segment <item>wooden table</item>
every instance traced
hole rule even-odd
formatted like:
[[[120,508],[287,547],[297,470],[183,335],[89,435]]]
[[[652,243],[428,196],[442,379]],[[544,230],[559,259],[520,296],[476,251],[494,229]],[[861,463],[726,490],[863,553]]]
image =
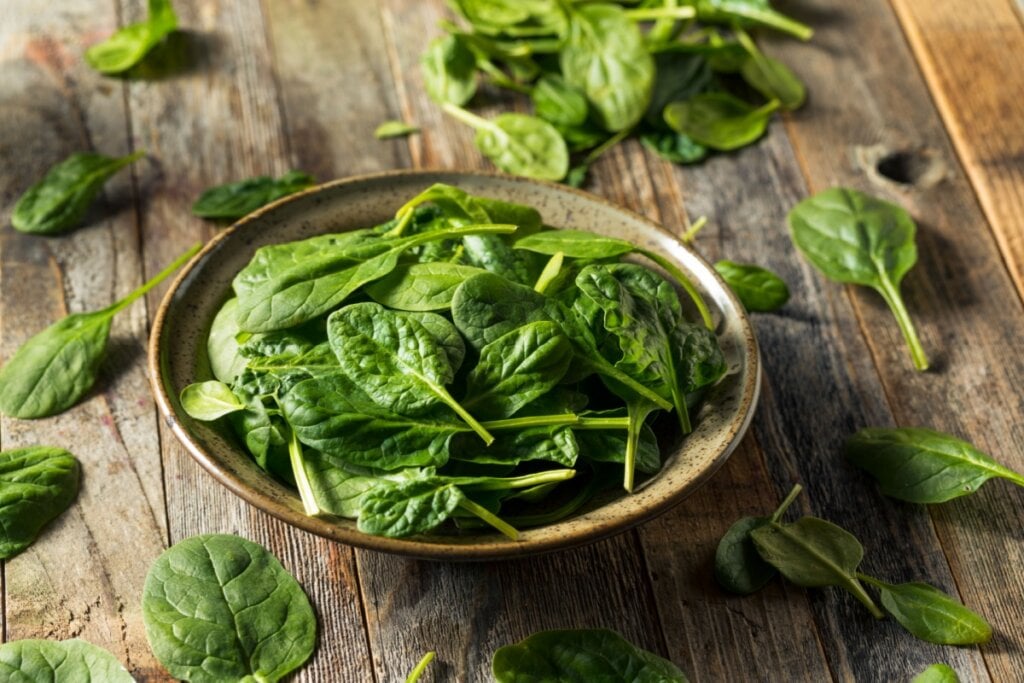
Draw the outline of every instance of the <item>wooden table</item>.
[[[143,364],[147,325],[164,287],[117,319],[103,377],[87,402],[51,420],[0,422],[3,448],[46,442],[71,448],[84,464],[83,489],[77,503],[26,552],[2,565],[4,639],[81,637],[111,650],[142,681],[165,680],[144,638],[139,596],[149,563],[170,543],[201,532],[234,532],[268,546],[306,588],[320,617],[320,647],[296,681],[398,681],[428,648],[439,651],[428,680],[483,681],[494,649],[545,628],[605,626],[675,661],[697,681],[905,681],[932,662],[948,661],[966,681],[1018,681],[1024,678],[1024,491],[996,481],[971,498],[928,508],[885,500],[839,453],[843,438],[864,425],[926,425],[967,438],[1009,466],[1024,471],[1024,310],[1024,32],[1015,0],[794,0],[777,5],[817,29],[812,43],[767,39],[766,49],[793,66],[809,85],[809,105],[774,122],[757,146],[686,169],[661,162],[633,142],[615,148],[595,168],[590,189],[676,230],[700,214],[711,218],[698,243],[706,258],[758,262],[784,275],[794,295],[782,313],[754,317],[765,363],[765,385],[754,425],[738,451],[713,480],[674,511],[634,531],[576,551],[516,562],[456,565],[406,560],[331,543],[284,525],[241,502],[198,467],[157,420]],[[143,0],[5,0],[0,11],[0,333],[0,356],[7,359],[27,337],[68,312],[98,308],[123,295],[216,227],[191,216],[188,207],[211,184],[298,168],[325,179],[403,167],[487,168],[464,126],[447,118],[424,96],[417,57],[447,11],[442,0],[206,0],[177,0],[188,60],[148,82],[104,78],[85,66],[83,49],[145,13]],[[710,560],[720,534],[739,516],[767,512],[796,480],[808,490],[795,507],[836,521],[854,532],[866,546],[865,570],[895,581],[924,579],[958,596],[992,622],[996,637],[983,648],[943,648],[916,641],[890,621],[877,623],[847,595],[834,590],[805,591],[777,582],[749,599],[723,595],[711,579]],[[920,262],[905,281],[906,298],[935,366],[925,375],[914,372],[896,326],[876,294],[825,282],[795,251],[785,230],[785,212],[800,198],[836,183],[857,187],[906,205],[920,224]],[[75,150],[122,154],[143,147],[148,159],[114,179],[83,228],[57,239],[22,235],[8,227],[12,204],[48,167]],[[382,119],[418,121],[425,133],[405,140],[376,141],[371,132]]]

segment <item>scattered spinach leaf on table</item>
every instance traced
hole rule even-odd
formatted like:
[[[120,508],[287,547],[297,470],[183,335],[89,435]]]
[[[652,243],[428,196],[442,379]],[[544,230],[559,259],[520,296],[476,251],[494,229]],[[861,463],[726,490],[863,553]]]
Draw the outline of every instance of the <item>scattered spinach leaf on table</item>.
[[[389,139],[408,136],[420,132],[420,127],[400,120],[390,120],[381,123],[375,130],[374,135],[377,139]]]
[[[955,599],[928,584],[918,582],[899,584],[890,584],[861,573],[858,578],[880,590],[880,600],[884,608],[902,626],[917,638],[929,642],[944,645],[967,645],[985,643],[991,638],[992,630],[987,621]]]
[[[806,89],[797,76],[783,63],[763,54],[747,33],[741,29],[736,31],[736,38],[749,55],[741,67],[741,73],[744,79],[770,101],[775,100],[779,101],[782,108],[792,111],[802,106],[806,99]]]
[[[134,683],[134,679],[110,652],[79,639],[60,641],[25,639],[0,644],[0,679],[14,683],[28,683],[94,681],[105,683]]]
[[[216,186],[204,191],[192,206],[193,214],[205,218],[221,220],[236,220],[276,200],[314,186],[317,182],[311,175],[298,171],[291,171],[276,179],[266,176],[262,176]]]
[[[124,167],[145,156],[145,151],[140,150],[123,157],[110,157],[93,153],[75,153],[49,170],[44,178],[27,190],[15,205],[11,218],[12,226],[22,232],[37,234],[57,234],[68,230],[78,225],[107,180]]]
[[[78,461],[67,450],[45,446],[32,446],[0,452],[0,560],[13,557],[32,544],[44,526],[64,512],[74,500],[79,490],[80,468]]]
[[[121,300],[99,311],[71,314],[26,341],[0,369],[0,413],[24,419],[42,418],[62,412],[77,403],[92,387],[104,357],[113,317],[168,277],[193,256],[201,246],[197,244],[152,279]]]
[[[741,595],[749,595],[761,589],[777,575],[776,569],[762,558],[754,544],[750,532],[772,522],[778,522],[803,488],[797,483],[770,517],[744,517],[733,524],[721,539],[716,549],[714,575],[718,584],[727,591]]]
[[[731,151],[753,143],[763,135],[773,112],[780,106],[778,100],[773,100],[760,107],[754,107],[737,97],[725,92],[709,92],[696,95],[685,101],[670,103],[664,110],[665,121],[673,130],[684,135],[699,144],[720,151]]]
[[[912,679],[911,683],[960,683],[960,680],[954,669],[948,665],[943,663],[937,663],[929,666],[923,671]]]
[[[925,428],[865,428],[847,439],[845,449],[847,457],[852,463],[868,472],[878,481],[883,494],[913,503],[939,503],[972,493],[991,478],[1002,478],[1024,487],[1024,476],[1001,465],[969,443],[946,434]]]
[[[855,190],[844,188],[830,188],[800,202],[789,212],[788,219],[793,242],[808,260],[823,274],[834,281],[871,287],[879,293],[891,309],[909,348],[915,368],[920,371],[928,370],[928,361],[900,292],[900,282],[917,261],[915,238],[916,226],[909,214],[901,207]]]
[[[782,307],[788,301],[790,294],[787,284],[776,274],[762,267],[752,264],[742,264],[727,260],[715,262],[714,267],[737,296],[748,311],[757,312],[770,312]]]
[[[148,17],[145,21],[123,27],[106,40],[92,46],[86,51],[85,58],[91,67],[104,74],[122,74],[138,64],[158,44],[171,33],[177,29],[178,21],[170,0],[148,0]]]
[[[449,103],[456,106],[462,106],[472,98],[476,91],[476,59],[464,40],[456,36],[449,35],[432,40],[421,58],[421,65],[424,83],[428,95],[439,104]]]
[[[142,607],[147,636],[153,652],[172,676],[197,683],[237,680],[276,682],[305,663],[315,647],[317,628],[315,614],[301,586],[264,547],[233,535],[211,534],[187,538],[165,551],[151,566],[144,587]]]

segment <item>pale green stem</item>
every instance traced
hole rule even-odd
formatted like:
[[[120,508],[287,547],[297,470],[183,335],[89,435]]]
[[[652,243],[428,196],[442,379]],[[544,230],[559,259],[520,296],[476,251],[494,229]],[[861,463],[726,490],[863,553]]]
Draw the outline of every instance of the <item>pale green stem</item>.
[[[750,6],[746,1],[730,2],[726,1],[718,3],[721,10],[775,29],[805,41],[810,39],[814,31],[808,26],[770,9],[766,10]]]
[[[906,309],[899,291],[884,273],[880,278],[881,286],[876,289],[883,297],[893,313],[910,351],[915,368],[922,372],[928,369],[929,363],[912,321]]]
[[[289,453],[290,461],[296,483],[306,514],[312,516],[319,516],[322,512],[317,501],[306,471],[301,444],[293,430],[289,440]]]
[[[464,497],[459,504],[463,509],[475,515],[488,524],[512,540],[518,540],[518,531],[513,527],[483,507]]]
[[[793,487],[787,496],[780,504],[770,518],[772,522],[778,522],[788,508],[796,499],[802,490],[802,486],[798,483],[793,486]]]
[[[858,572],[856,575],[859,579],[879,589],[888,589],[888,584],[863,573]],[[874,602],[867,598],[871,605],[865,604],[872,612],[876,619],[881,619],[885,617],[881,610],[874,606]],[[859,581],[856,585],[860,586]],[[872,606],[875,609],[871,610]]]
[[[696,17],[696,10],[692,7],[678,7],[674,8],[662,7],[655,7],[653,8],[641,8],[625,10],[624,13],[626,17],[634,21],[644,21],[662,19],[691,19]]]
[[[694,285],[681,269],[669,260],[657,253],[643,249],[636,250],[669,273],[678,282],[694,303],[706,327],[710,330],[714,331],[714,324],[709,310],[703,298]]]
[[[121,300],[115,303],[107,309],[109,314],[113,315],[122,310],[144,295],[176,271],[196,254],[202,247],[202,243],[196,243],[169,265],[154,277]]]
[[[575,425],[581,422],[581,418],[574,413],[566,413],[552,415],[532,416],[486,421],[481,423],[487,430],[497,430],[518,429],[541,426]]]
[[[500,135],[505,135],[504,131],[489,121],[462,108],[450,103],[444,103],[441,108],[450,115],[475,129],[485,129]]]
[[[477,491],[511,490],[527,488],[544,484],[561,482],[569,480],[575,477],[576,471],[572,469],[564,469],[560,470],[551,470],[515,477],[490,479],[484,482],[473,483],[477,479],[473,477],[460,477],[452,478],[451,482],[457,486],[465,487]]]
[[[623,429],[628,429],[629,425],[629,417],[579,417],[579,423],[573,427],[573,429],[586,430]]]
[[[690,245],[694,242],[699,232],[707,225],[708,221],[707,216],[701,216],[689,226],[681,237],[681,241],[685,244]]]
[[[536,282],[534,290],[539,293],[543,293],[561,270],[564,258],[564,253],[559,251],[554,254],[548,261]]]
[[[486,445],[490,445],[494,440],[493,435],[482,425],[451,396],[443,387],[435,386],[434,388],[437,394],[442,400],[446,404],[475,432],[479,435]]]
[[[405,683],[417,683],[429,664],[430,664],[437,654],[433,651],[430,651],[425,654],[407,676]]]

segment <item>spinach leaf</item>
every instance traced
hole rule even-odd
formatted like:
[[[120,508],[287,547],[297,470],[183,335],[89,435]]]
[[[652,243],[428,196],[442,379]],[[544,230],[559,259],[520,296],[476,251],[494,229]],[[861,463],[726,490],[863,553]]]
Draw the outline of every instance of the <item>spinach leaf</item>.
[[[689,0],[696,8],[698,18],[703,21],[731,24],[762,26],[783,32],[802,40],[809,40],[813,33],[811,28],[778,12],[771,7],[770,0]]]
[[[988,642],[992,634],[991,626],[979,615],[970,610],[958,601],[926,583],[890,584],[861,574],[861,579],[879,589],[881,602],[886,611],[909,632],[921,640],[942,645],[968,645]]]
[[[428,94],[438,104],[464,105],[472,98],[476,91],[476,58],[465,42],[457,36],[449,35],[432,40],[421,58],[421,66],[424,84]]]
[[[93,153],[75,153],[49,170],[44,178],[28,189],[15,205],[11,218],[12,226],[21,232],[37,234],[55,234],[71,229],[80,223],[87,210],[109,178],[122,168],[145,156],[145,151],[141,150],[124,157],[110,157]]]
[[[76,497],[79,489],[80,469],[78,461],[68,452],[62,449],[44,446],[33,446],[0,452],[0,560],[15,556],[33,543],[42,528],[65,511]]]
[[[773,566],[790,582],[805,587],[839,586],[848,591],[870,611],[873,616],[880,619],[884,616],[858,580],[857,568],[863,557],[863,548],[860,543],[852,534],[830,522],[815,517],[804,517],[793,523],[785,524],[772,521],[749,532],[758,552],[767,563]]]
[[[744,80],[769,100],[778,100],[782,108],[791,111],[800,108],[806,100],[806,91],[804,85],[794,73],[784,64],[763,54],[745,31],[739,29],[736,33],[739,42],[748,53],[748,58],[743,62],[741,73]]]
[[[215,379],[191,384],[182,389],[180,400],[182,407],[189,416],[202,421],[212,421],[229,414],[244,409],[245,405],[232,391],[228,385]]]
[[[388,139],[408,136],[420,132],[420,127],[413,124],[409,124],[399,120],[390,120],[382,123],[375,129],[374,136],[378,139]]]
[[[793,241],[806,258],[827,277],[835,281],[872,287],[882,296],[892,311],[909,348],[916,369],[923,371],[928,368],[928,361],[900,293],[900,282],[917,260],[915,237],[916,226],[908,213],[900,207],[851,189],[830,188],[802,201],[789,212],[788,220]]]
[[[27,639],[9,642],[0,645],[0,678],[11,683],[72,683],[76,681],[96,681],[104,683],[134,683],[134,679],[114,656],[105,650],[79,639],[56,641]]]
[[[732,525],[720,541],[716,549],[714,575],[718,584],[727,591],[741,595],[748,595],[758,591],[773,579],[777,573],[776,569],[762,558],[754,544],[750,534],[753,530],[761,528],[772,522],[778,523],[785,512],[803,489],[797,483],[772,515],[768,517],[744,517]]]
[[[570,468],[576,464],[580,450],[571,427],[563,424],[543,425],[544,424],[507,431],[503,431],[490,447],[480,448],[479,441],[462,434],[455,436],[452,447],[452,458],[477,464],[516,465],[530,461],[544,461],[557,463]]]
[[[94,69],[105,74],[121,74],[138,64],[152,49],[177,28],[177,17],[169,0],[148,0],[148,16],[146,21],[123,27],[106,40],[90,47],[85,54],[86,61]]]
[[[580,454],[586,459],[595,462],[615,463],[625,465],[627,461],[627,451],[632,434],[612,427],[609,420],[622,419],[624,414],[621,409],[601,411],[589,411],[580,416],[582,423],[572,426],[573,434],[577,442]],[[636,469],[646,474],[656,474],[661,468],[661,456],[656,436],[650,426],[643,422],[641,426],[634,457]],[[631,424],[627,416],[627,430]]]
[[[753,143],[764,134],[772,113],[780,106],[776,99],[757,109],[736,97],[724,92],[709,92],[697,95],[685,101],[670,103],[664,110],[665,121],[673,130],[686,135],[699,144],[721,151],[730,151]]]
[[[429,262],[399,265],[388,275],[367,286],[364,291],[376,302],[390,308],[406,311],[438,311],[450,308],[455,289],[466,279],[484,271],[484,269],[460,264],[443,262]]]
[[[329,312],[359,288],[389,274],[398,264],[398,259],[405,251],[429,242],[477,234],[507,234],[515,231],[515,227],[508,225],[469,225],[435,230],[406,237],[360,236],[341,241],[334,250],[320,249],[299,261],[299,253],[280,252],[281,260],[274,260],[274,256],[264,257],[262,268],[244,269],[233,281],[238,300],[239,328],[252,332],[262,332],[293,327]]]
[[[533,400],[551,390],[564,377],[573,352],[570,343],[556,324],[545,321],[537,321],[525,325],[502,336],[482,348],[478,362],[467,378],[466,398],[463,403],[468,408],[476,410],[482,417],[490,419],[509,417]]]
[[[972,493],[991,478],[1003,478],[1024,487],[1024,477],[1000,464],[967,442],[943,433],[923,428],[866,428],[856,433],[846,441],[845,452],[851,462],[871,474],[879,483],[882,493],[898,499],[916,503],[939,503]]]
[[[363,494],[375,488],[433,475],[433,469],[412,467],[391,471],[379,470],[351,465],[343,465],[314,449],[304,450],[305,470],[314,496],[320,508],[333,515],[353,519],[358,517]]]
[[[448,406],[489,445],[495,439],[466,409],[453,398],[445,387],[454,380],[454,370],[450,358],[435,335],[421,321],[408,315],[390,311],[375,303],[363,303],[349,305],[331,315],[327,322],[328,338],[344,373],[378,404],[396,413],[410,415],[422,413],[440,403]],[[432,315],[436,325],[450,328],[451,324],[437,314],[419,314]]]
[[[942,663],[938,663],[929,666],[923,671],[912,679],[911,683],[960,683],[960,680],[955,671],[949,665]]]
[[[570,127],[581,126],[587,122],[589,108],[586,96],[580,89],[570,85],[558,74],[550,73],[540,77],[534,85],[531,94],[536,115],[557,127]]]
[[[241,347],[237,340],[237,336],[241,331],[237,324],[237,298],[230,298],[225,302],[212,321],[207,340],[207,353],[212,373],[215,379],[230,385],[245,370],[247,361],[240,353]]]
[[[624,240],[602,236],[588,231],[569,229],[558,229],[541,232],[518,239],[515,243],[515,248],[548,255],[561,253],[566,257],[584,259],[603,259],[612,258],[633,252],[635,248],[633,244]]]
[[[690,164],[699,162],[708,156],[708,148],[696,142],[687,135],[673,131],[661,132],[655,132],[645,133],[640,136],[641,143],[664,159],[673,163],[684,164]]]
[[[790,295],[787,285],[779,276],[767,269],[751,264],[742,264],[722,259],[713,266],[737,296],[748,311],[771,312],[783,306],[788,300]]]
[[[642,118],[648,107],[654,82],[655,68],[654,61],[644,45],[643,37],[636,25],[629,20],[621,7],[608,4],[574,6],[569,13],[568,32],[559,56],[562,75],[567,83],[583,91],[593,106],[602,126],[612,133],[630,128]]]
[[[576,681],[580,682],[613,681],[683,683],[687,680],[684,673],[667,660],[634,646],[612,630],[595,629],[591,630],[556,630],[536,633],[516,644],[504,646],[495,652],[492,665],[493,674],[498,683],[521,683],[525,681]]]
[[[200,683],[233,680],[276,682],[302,665],[310,657],[315,646],[317,628],[315,616],[305,592],[274,556],[261,546],[233,535],[211,534],[191,537],[170,547],[151,565],[144,587],[142,606],[148,640],[154,653],[173,677]]]
[[[713,75],[706,58],[699,54],[674,51],[667,51],[654,54],[656,73],[651,99],[644,117],[646,125],[660,130],[665,127],[663,111],[671,102],[684,101],[711,88]]]
[[[564,139],[551,124],[540,118],[523,114],[511,113],[502,114],[491,120],[484,119],[453,104],[445,103],[442,108],[451,115],[476,130],[474,141],[477,148],[500,169],[508,173],[546,180],[561,180],[567,173],[569,164],[568,151]]]
[[[224,220],[237,220],[262,207],[279,199],[314,186],[317,182],[311,175],[297,171],[291,171],[276,179],[266,176],[262,176],[216,186],[204,191],[192,206],[192,211],[194,215],[206,218]]]
[[[197,244],[152,279],[121,300],[100,311],[71,314],[26,341],[0,370],[0,412],[6,415],[26,419],[47,417],[62,412],[77,403],[93,386],[104,355],[113,317],[162,281],[192,257],[201,247]]]

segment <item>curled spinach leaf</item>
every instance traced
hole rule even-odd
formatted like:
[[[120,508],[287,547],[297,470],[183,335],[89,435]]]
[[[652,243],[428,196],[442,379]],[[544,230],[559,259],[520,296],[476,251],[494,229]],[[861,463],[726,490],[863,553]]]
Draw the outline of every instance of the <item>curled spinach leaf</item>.
[[[152,49],[177,28],[178,21],[170,0],[148,0],[148,16],[146,21],[123,27],[106,40],[90,47],[86,52],[85,57],[90,66],[103,74],[121,74],[136,66]]]
[[[71,683],[77,681],[96,681],[104,683],[134,683],[134,679],[111,653],[85,641],[77,639],[58,641],[27,639],[0,644],[0,679],[14,683]]]
[[[190,384],[181,391],[180,400],[182,407],[189,416],[202,421],[212,421],[231,413],[245,409],[245,404],[235,395],[227,384],[214,380],[210,380],[202,382]]]
[[[44,446],[32,446],[0,452],[0,559],[6,559],[19,553],[33,543],[42,528],[65,511],[76,497],[79,489],[80,469],[78,461],[66,450]]]
[[[770,312],[782,307],[788,301],[790,293],[787,285],[779,276],[767,269],[751,264],[742,264],[726,260],[716,262],[714,267],[737,296],[747,311]]]
[[[918,582],[899,584],[890,584],[868,576],[860,575],[861,579],[879,589],[881,602],[886,611],[894,617],[898,623],[917,638],[929,642],[944,645],[966,645],[984,643],[991,639],[992,629],[986,620],[966,607],[958,601],[928,584]]]
[[[110,157],[93,153],[76,153],[51,168],[43,179],[28,189],[15,205],[11,218],[12,226],[22,232],[37,234],[55,234],[71,229],[79,223],[105,183],[120,169],[145,156],[145,151],[141,150],[123,157]]]
[[[206,218],[222,220],[237,220],[276,200],[314,186],[316,182],[311,175],[297,171],[291,171],[276,179],[266,176],[256,177],[217,186],[204,191],[192,206],[192,211],[194,215]]]
[[[476,91],[476,58],[464,40],[457,36],[449,35],[432,40],[421,59],[421,66],[425,88],[429,96],[439,104],[449,103],[456,106],[462,106],[472,98]]]
[[[750,144],[758,139],[764,134],[772,113],[779,107],[779,102],[774,100],[758,108],[753,107],[737,97],[724,92],[709,92],[697,95],[685,101],[671,103],[664,110],[665,120],[672,129],[687,136],[699,144],[721,151],[731,151]]]

